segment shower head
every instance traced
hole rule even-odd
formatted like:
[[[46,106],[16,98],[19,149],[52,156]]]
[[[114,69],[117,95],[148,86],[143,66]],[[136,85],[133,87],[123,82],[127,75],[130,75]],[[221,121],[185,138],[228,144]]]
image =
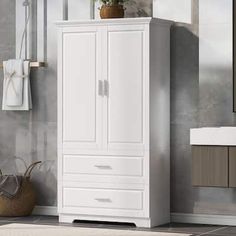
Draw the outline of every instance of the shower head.
[[[23,6],[26,7],[30,5],[29,0],[26,0],[23,2]]]

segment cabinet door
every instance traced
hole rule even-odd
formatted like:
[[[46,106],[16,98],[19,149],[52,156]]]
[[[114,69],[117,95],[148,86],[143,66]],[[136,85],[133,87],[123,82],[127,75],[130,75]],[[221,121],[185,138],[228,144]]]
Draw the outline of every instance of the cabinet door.
[[[199,186],[220,187],[228,187],[228,147],[210,146],[193,146],[192,149],[192,184],[195,186]]]
[[[235,188],[236,186],[236,147],[229,147],[229,187],[231,187]]]
[[[144,149],[145,135],[145,127],[147,120],[146,114],[148,114],[148,107],[146,106],[146,102],[148,103],[148,61],[148,53],[149,53],[147,41],[148,34],[144,26],[137,26],[112,26],[108,27],[107,40],[107,81],[105,81],[109,87],[109,92],[107,102],[107,112],[106,116],[107,122],[107,129],[105,132],[107,135],[105,142],[108,146],[108,151],[120,151],[127,155],[124,150],[133,152],[134,155],[142,155]]]
[[[64,29],[62,39],[62,82],[61,87],[62,91],[61,96],[62,107],[61,111],[62,127],[61,134],[64,149],[93,150],[99,149],[101,146],[101,126],[102,96],[99,95],[99,82],[101,75],[100,69],[101,65],[100,51],[101,49],[101,34],[95,27],[81,28],[71,30],[69,29]]]

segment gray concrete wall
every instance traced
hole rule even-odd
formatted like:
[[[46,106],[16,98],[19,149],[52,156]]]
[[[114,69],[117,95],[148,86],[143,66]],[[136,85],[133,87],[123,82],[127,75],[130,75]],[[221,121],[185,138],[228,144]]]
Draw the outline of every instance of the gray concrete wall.
[[[34,172],[33,177],[38,194],[38,205],[53,206],[57,204],[57,156],[56,152],[57,118],[57,89],[56,66],[56,30],[53,22],[62,19],[62,7],[60,1],[56,0],[49,0],[47,6],[47,17],[46,21],[47,27],[47,39],[46,43],[48,68],[32,69],[31,82],[33,101],[33,110],[29,112],[18,112],[0,111],[0,167],[4,173],[14,173],[19,172],[21,173],[25,171],[25,166],[39,160],[43,161],[41,167]],[[0,61],[15,57],[15,1],[1,0],[0,3]],[[0,84],[0,91],[2,91],[2,81]],[[0,96],[0,104],[2,101],[2,96]],[[1,70],[1,78],[3,78]],[[17,161],[14,157],[18,157]]]
[[[232,90],[233,88],[232,73],[232,4],[233,0],[199,0],[199,63],[199,95],[198,118],[198,126],[236,126],[236,114],[232,114],[233,104]],[[197,188],[193,190],[192,198],[193,204],[193,209],[188,209],[195,213],[219,214],[236,215],[236,189],[208,188]]]
[[[179,22],[191,24],[192,22],[192,1],[196,1],[194,0],[153,0],[153,15],[160,18],[174,21]]]
[[[172,28],[171,73],[171,211],[181,213],[217,214],[236,215],[236,189],[212,188],[193,188],[191,185],[191,152],[189,144],[189,129],[195,127],[218,126],[236,126],[236,115],[232,113],[232,104],[233,100],[232,85],[232,0],[200,0],[198,1],[192,0],[192,24],[177,24]],[[198,19],[196,12],[199,12],[199,19]]]

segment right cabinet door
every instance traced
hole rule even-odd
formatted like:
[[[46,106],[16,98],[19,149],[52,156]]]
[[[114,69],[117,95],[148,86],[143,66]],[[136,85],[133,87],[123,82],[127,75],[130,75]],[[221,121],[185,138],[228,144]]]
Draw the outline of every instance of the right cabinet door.
[[[146,72],[147,70],[145,56],[146,52],[145,47],[145,41],[146,35],[144,26],[113,26],[108,27],[107,38],[107,83],[109,86],[109,93],[107,97],[107,125],[106,138],[107,148],[109,152],[115,151],[120,152],[124,151],[137,152],[132,154],[142,154],[144,149],[145,111],[146,107],[145,98],[146,93],[145,90]]]
[[[229,147],[229,187],[231,187],[235,188],[236,186],[236,147]]]

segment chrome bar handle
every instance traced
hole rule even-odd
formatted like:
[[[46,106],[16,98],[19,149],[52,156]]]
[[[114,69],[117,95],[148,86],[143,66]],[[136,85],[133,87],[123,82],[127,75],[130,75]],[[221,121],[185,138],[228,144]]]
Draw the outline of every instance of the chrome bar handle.
[[[112,202],[111,199],[107,198],[95,198],[96,201],[106,203]]]
[[[104,96],[108,96],[107,97],[109,96],[109,84],[108,80],[104,80]]]
[[[95,165],[96,168],[101,169],[108,170],[112,169],[112,167],[108,165]]]
[[[99,96],[102,96],[103,98],[104,94],[104,84],[102,80],[99,80],[98,83],[98,92]]]

